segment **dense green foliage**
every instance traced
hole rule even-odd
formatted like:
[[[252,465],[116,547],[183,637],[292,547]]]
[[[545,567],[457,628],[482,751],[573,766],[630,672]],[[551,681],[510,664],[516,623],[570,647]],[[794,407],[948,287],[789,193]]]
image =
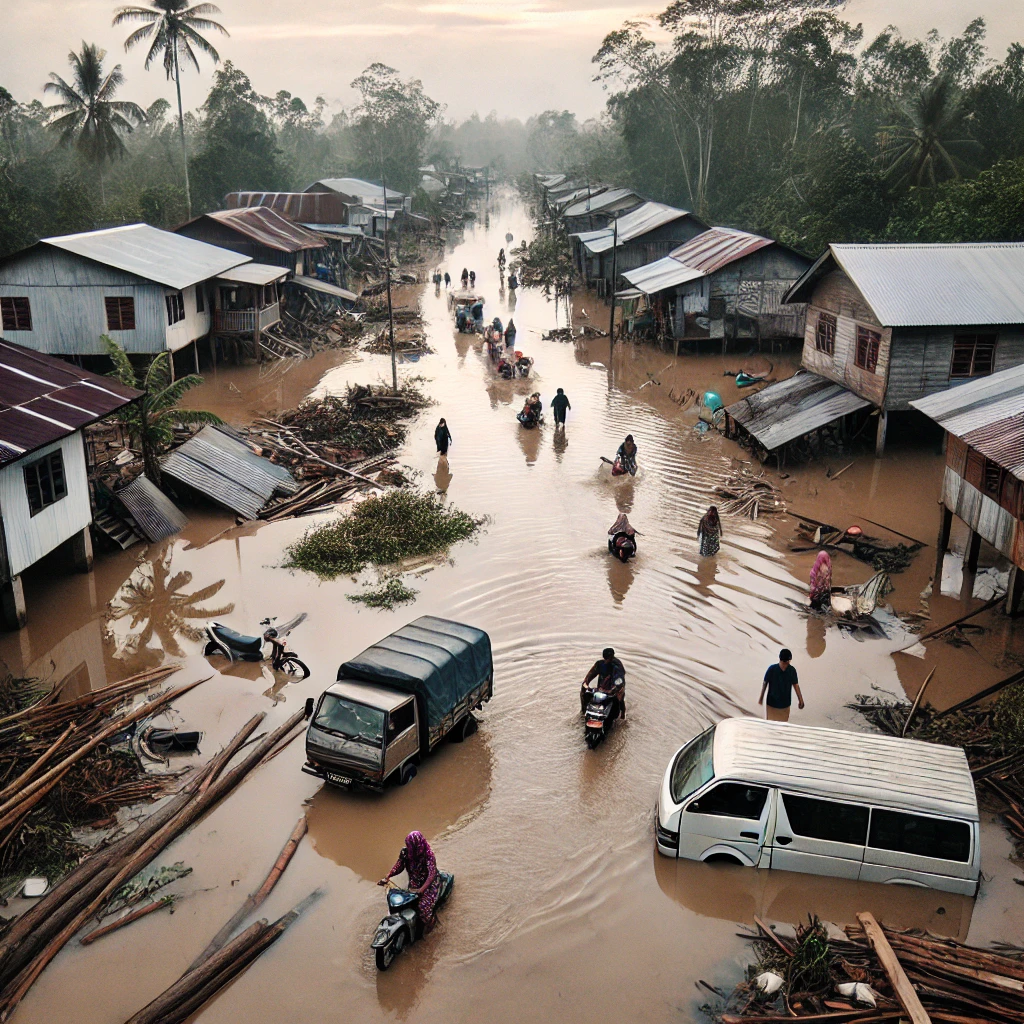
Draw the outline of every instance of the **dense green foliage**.
[[[692,209],[711,221],[760,230],[814,253],[831,241],[1021,239],[1024,216],[1024,47],[1014,43],[999,64],[986,53],[984,20],[975,18],[959,37],[943,40],[934,31],[924,40],[906,40],[892,27],[865,44],[862,29],[840,19],[845,0],[676,0],[656,18],[669,43],[655,43],[651,25],[635,21],[608,35],[594,58],[598,78],[614,89],[608,111],[625,147],[626,172],[618,179],[656,198]]]
[[[356,574],[368,564],[380,566],[392,565],[404,559],[437,554],[473,534],[481,524],[466,513],[447,505],[436,495],[419,493],[409,489],[397,489],[365,500],[355,505],[350,513],[332,522],[315,527],[288,549],[285,567],[301,569],[328,580],[344,575]]]
[[[391,610],[397,605],[414,601],[418,591],[405,585],[400,576],[389,576],[384,582],[373,588],[358,594],[347,595],[347,600],[356,603],[360,603],[372,608]]]

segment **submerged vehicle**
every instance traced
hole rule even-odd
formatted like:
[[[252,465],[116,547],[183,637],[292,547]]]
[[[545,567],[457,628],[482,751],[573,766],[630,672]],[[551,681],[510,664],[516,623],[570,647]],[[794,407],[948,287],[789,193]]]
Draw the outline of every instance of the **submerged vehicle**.
[[[915,740],[744,718],[725,719],[688,742],[673,756],[663,779],[657,807],[656,840],[658,851],[666,856],[705,861],[725,861],[752,867],[927,888],[972,896],[979,890],[981,860],[979,818],[976,791],[963,748]]]
[[[458,743],[476,731],[478,725],[472,713],[493,696],[493,670],[490,640],[486,632],[465,624],[432,616],[421,616],[339,666],[336,680],[314,704],[306,736],[306,762],[301,770],[337,786],[381,790],[392,781],[403,786],[416,775],[418,762],[447,737]]]
[[[293,651],[288,650],[285,637],[308,616],[304,612],[280,626],[274,626],[275,618],[265,618],[259,624],[265,628],[261,636],[241,634],[216,621],[209,622],[205,628],[207,642],[203,652],[205,656],[220,654],[231,660],[257,662],[269,659],[273,669],[293,675],[299,680],[307,678],[311,672]],[[264,651],[264,644],[270,644],[269,653]]]
[[[596,687],[592,692],[584,713],[585,717],[585,729],[584,738],[588,748],[593,749],[608,735],[616,718],[620,717],[621,711],[619,697],[623,684],[617,681],[609,688]]]
[[[387,970],[396,958],[404,949],[422,937],[422,923],[418,912],[419,894],[402,888],[390,882],[385,893],[390,913],[379,924],[371,945],[375,952],[376,965],[380,971]],[[446,902],[453,888],[454,876],[448,872],[437,871],[442,881],[436,904],[438,908]]]

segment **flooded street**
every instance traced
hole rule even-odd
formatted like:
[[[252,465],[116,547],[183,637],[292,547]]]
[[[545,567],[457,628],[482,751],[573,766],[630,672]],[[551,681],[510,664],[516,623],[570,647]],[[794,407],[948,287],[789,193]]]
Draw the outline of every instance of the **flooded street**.
[[[346,601],[376,575],[327,583],[279,568],[286,545],[334,514],[231,529],[233,517],[210,508],[188,510],[192,524],[171,542],[102,556],[88,578],[39,565],[25,579],[30,626],[0,639],[0,654],[14,673],[74,679],[74,694],[171,657],[187,660],[177,683],[225,667],[201,658],[203,623],[212,616],[249,633],[263,617],[310,613],[289,641],[313,672],[303,684],[278,684],[260,664],[220,671],[182,700],[168,720],[203,730],[207,757],[259,709],[273,726],[333,681],[339,663],[423,613],[459,619],[489,631],[495,656],[494,693],[475,736],[426,760],[413,783],[380,796],[333,791],[300,772],[303,742],[297,741],[167,851],[163,863],[182,860],[194,868],[173,915],[154,915],[89,947],[68,944],[18,1010],[17,1021],[116,1024],[170,984],[264,876],[304,808],[310,833],[264,911],[271,920],[319,885],[328,893],[286,936],[198,1016],[211,1024],[245,1021],[674,1021],[699,1019],[699,979],[730,988],[748,958],[735,924],[761,916],[794,923],[812,912],[841,923],[867,908],[892,925],[918,925],[975,942],[1024,940],[1009,839],[992,814],[982,810],[984,881],[979,899],[664,859],[653,850],[653,809],[666,762],[681,744],[722,717],[756,713],[761,677],[782,646],[793,649],[807,708],[792,719],[803,724],[866,728],[844,704],[859,693],[913,694],[932,666],[939,666],[929,697],[940,707],[1001,677],[1013,640],[1000,624],[972,649],[932,643],[925,660],[895,653],[909,638],[858,640],[806,612],[806,580],[815,552],[792,553],[793,520],[724,517],[723,550],[713,559],[699,559],[695,531],[720,482],[752,456],[715,432],[699,434],[695,408],[681,410],[672,395],[716,389],[728,405],[739,393],[723,371],[756,365],[742,356],[673,356],[652,348],[610,343],[542,341],[566,315],[536,290],[499,294],[496,255],[510,229],[517,244],[532,231],[526,207],[506,194],[441,263],[456,279],[464,266],[476,271],[487,320],[514,312],[518,348],[537,361],[528,381],[498,380],[477,336],[455,335],[444,295],[427,286],[421,300],[428,341],[436,353],[399,367],[437,402],[416,419],[398,459],[460,508],[488,520],[478,537],[404,578],[419,593],[415,603],[384,613]],[[893,428],[886,459],[834,457],[773,475],[793,509],[839,526],[871,519],[927,543],[889,598],[898,611],[917,610],[933,566],[941,456],[928,438],[901,446]],[[388,357],[338,350],[298,363],[219,369],[187,401],[238,424],[294,406],[305,396],[391,377]],[[436,932],[379,975],[368,946],[385,901],[375,883],[392,866],[406,831],[421,829],[457,883]],[[593,753],[584,746],[577,694],[582,676],[608,644],[627,666],[629,715]],[[640,532],[638,558],[624,566],[607,554],[607,529],[621,511]],[[640,448],[637,477],[613,480],[605,463],[629,432]],[[522,430],[514,417],[534,389],[541,392],[548,420],[537,430]],[[838,554],[835,584],[866,581],[871,567]],[[561,386],[573,406],[564,432],[556,432],[548,403]],[[437,463],[432,434],[443,415],[454,437],[447,465]],[[956,598],[935,597],[929,607],[936,624],[968,611]],[[799,353],[754,357],[781,378],[793,372]],[[606,318],[586,295],[576,306],[606,330]]]

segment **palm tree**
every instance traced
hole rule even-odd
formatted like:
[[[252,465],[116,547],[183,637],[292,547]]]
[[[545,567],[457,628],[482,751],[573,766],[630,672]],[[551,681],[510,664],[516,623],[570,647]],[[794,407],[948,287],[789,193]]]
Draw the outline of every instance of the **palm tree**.
[[[142,391],[143,395],[138,401],[128,406],[119,414],[128,429],[132,445],[141,449],[146,476],[159,487],[161,482],[160,457],[174,441],[174,428],[175,424],[190,425],[222,424],[222,420],[213,413],[199,410],[180,409],[176,406],[186,392],[202,383],[203,378],[193,373],[172,381],[170,366],[170,354],[165,351],[155,357],[142,377],[138,378],[125,351],[107,335],[102,335],[102,340],[114,364],[111,375],[126,386]]]
[[[132,132],[137,124],[145,121],[145,114],[141,107],[132,102],[114,100],[114,95],[124,81],[121,65],[117,65],[105,75],[102,64],[107,52],[83,41],[80,53],[70,52],[67,58],[73,72],[73,85],[52,72],[43,92],[56,94],[62,101],[47,108],[50,116],[48,127],[60,134],[60,144],[73,146],[90,162],[99,168],[102,188],[102,165],[124,155],[126,151],[122,136]]]
[[[960,169],[956,153],[978,145],[975,141],[962,135],[965,118],[961,96],[949,76],[941,73],[898,107],[901,123],[883,128],[878,133],[881,160],[886,166],[886,173],[900,185],[933,186],[943,177],[959,177]]]
[[[218,52],[200,33],[216,30],[226,36],[230,33],[220,24],[209,19],[208,15],[219,14],[220,10],[215,4],[202,2],[189,7],[186,0],[150,0],[150,7],[126,6],[118,10],[113,21],[114,27],[123,23],[141,21],[146,23],[129,35],[124,44],[127,51],[140,42],[149,42],[149,47],[144,66],[148,70],[154,59],[162,52],[164,69],[168,78],[175,80],[179,115],[179,128],[183,159],[188,214],[191,219],[191,200],[180,83],[181,63],[188,60],[199,73],[200,68],[196,54],[197,50],[208,55],[216,64],[220,59]]]

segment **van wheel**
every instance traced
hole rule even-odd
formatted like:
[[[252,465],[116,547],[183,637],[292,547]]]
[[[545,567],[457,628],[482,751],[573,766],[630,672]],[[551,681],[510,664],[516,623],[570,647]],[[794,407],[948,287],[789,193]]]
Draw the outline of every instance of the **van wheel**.
[[[469,713],[459,724],[453,732],[452,736],[453,742],[462,742],[470,736],[478,731],[478,724],[476,719]]]
[[[704,863],[715,864],[728,864],[742,866],[742,862],[737,857],[722,853],[718,853],[710,856],[704,860]]]
[[[415,765],[407,762],[400,771],[398,783],[403,786],[409,783],[417,774],[417,769]]]

